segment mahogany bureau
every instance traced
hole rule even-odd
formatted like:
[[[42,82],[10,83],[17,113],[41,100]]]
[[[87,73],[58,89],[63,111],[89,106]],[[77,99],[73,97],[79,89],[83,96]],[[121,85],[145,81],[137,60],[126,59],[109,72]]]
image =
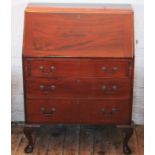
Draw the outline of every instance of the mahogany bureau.
[[[133,132],[132,119],[133,82],[134,62],[134,47],[133,12],[131,6],[105,5],[91,5],[39,4],[29,4],[25,11],[24,33],[23,46],[23,68],[24,90],[25,114],[25,123],[24,132],[28,140],[28,144],[25,149],[25,152],[29,153],[33,151],[33,142],[31,132],[33,127],[37,125],[58,123],[67,124],[79,124],[102,125],[115,125],[123,128],[126,133],[123,142],[123,152],[130,155],[131,150],[127,144]]]

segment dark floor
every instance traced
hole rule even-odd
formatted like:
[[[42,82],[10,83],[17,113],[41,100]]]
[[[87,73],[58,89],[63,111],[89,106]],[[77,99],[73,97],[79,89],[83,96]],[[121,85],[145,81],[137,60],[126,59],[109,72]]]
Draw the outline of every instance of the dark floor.
[[[54,125],[50,126],[45,126],[38,129],[33,132],[33,135],[35,146],[33,153],[30,154],[35,155],[123,155],[122,150],[122,140],[124,135],[123,134],[120,129],[114,128],[115,127],[103,126],[84,126],[70,125],[66,126],[58,125]],[[23,124],[12,124],[12,155],[25,155],[24,150],[25,145],[26,147],[27,141],[27,140],[23,134],[22,130],[23,128]],[[144,153],[144,135],[143,137],[144,127],[142,126],[136,126],[134,132],[134,133],[129,143],[130,146],[133,152],[132,155],[143,155]]]

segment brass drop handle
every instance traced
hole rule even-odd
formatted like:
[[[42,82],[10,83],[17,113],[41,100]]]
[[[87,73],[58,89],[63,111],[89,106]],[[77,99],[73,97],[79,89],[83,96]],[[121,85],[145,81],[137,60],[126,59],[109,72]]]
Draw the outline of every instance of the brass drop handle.
[[[56,112],[56,110],[54,107],[52,108],[51,109],[52,112]]]
[[[111,115],[111,114],[107,109],[103,108],[101,110],[102,114],[107,115],[107,116]]]
[[[103,71],[107,71],[107,67],[105,66],[104,66],[100,69]]]
[[[44,66],[40,66],[39,69],[43,71],[44,70]]]
[[[114,66],[112,69],[114,72],[118,70],[118,67]]]
[[[119,109],[115,108],[114,109],[113,107],[111,111],[106,110],[108,109],[102,108],[101,111],[102,113],[108,116],[110,116],[115,113],[119,111]]]
[[[112,113],[115,113],[119,111],[120,110],[116,108],[112,108],[111,112],[112,110]]]
[[[112,88],[115,92],[118,88],[117,85],[113,85]]]
[[[56,113],[56,110],[53,106],[49,112],[47,111],[46,110],[44,107],[40,107],[42,108],[40,109],[43,115],[44,114],[46,116],[51,116],[55,111]]]
[[[104,92],[107,88],[107,86],[106,85],[102,85],[102,88],[101,88]]]
[[[102,113],[106,113],[108,111],[104,108],[102,108],[101,111]]]
[[[52,91],[54,91],[56,87],[55,85],[51,85],[50,87]]]
[[[41,112],[44,113],[46,111],[44,107],[41,107]]]
[[[55,66],[51,66],[50,68],[52,72],[53,71],[56,69]]]
[[[43,91],[45,87],[44,85],[41,85],[39,86],[41,91]]]

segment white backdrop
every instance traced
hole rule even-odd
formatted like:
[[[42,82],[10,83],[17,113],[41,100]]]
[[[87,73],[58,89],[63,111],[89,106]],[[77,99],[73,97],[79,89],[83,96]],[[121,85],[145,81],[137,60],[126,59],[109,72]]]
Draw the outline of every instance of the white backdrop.
[[[144,118],[143,106],[144,106],[144,68],[144,40],[143,31],[144,27],[143,4],[143,0],[12,0],[12,12],[11,17],[12,15],[11,34],[11,44],[12,56],[11,54],[12,62],[12,72],[11,70],[12,78],[12,100],[11,98],[12,104],[12,121],[24,121],[24,114],[23,93],[22,72],[22,65],[21,61],[22,49],[22,40],[23,30],[24,10],[27,4],[30,3],[39,3],[37,2],[46,3],[79,3],[111,3],[130,4],[133,6],[135,17],[135,50],[135,73],[134,94],[133,115],[133,120],[134,120],[136,124],[143,124]]]

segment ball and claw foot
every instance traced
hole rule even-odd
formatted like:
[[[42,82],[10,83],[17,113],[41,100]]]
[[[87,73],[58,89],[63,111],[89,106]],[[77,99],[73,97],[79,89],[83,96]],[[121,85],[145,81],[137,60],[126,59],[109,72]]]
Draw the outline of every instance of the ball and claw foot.
[[[130,126],[126,128],[125,129],[125,137],[123,143],[123,150],[124,154],[131,154],[132,152],[129,146],[128,147],[128,143],[130,139],[133,134],[134,126],[133,122],[131,125],[132,126]]]
[[[29,145],[26,146],[24,151],[26,152],[24,153],[32,153],[33,151],[33,146],[29,144]]]
[[[131,122],[131,125],[120,125],[116,127],[122,128],[125,134],[123,142],[123,153],[126,154],[131,154],[132,152],[128,144],[129,141],[133,134],[134,128],[134,124],[135,123]]]
[[[30,127],[24,127],[24,131],[25,137],[26,137],[28,141],[28,145],[26,146],[24,150],[26,154],[27,153],[32,153],[33,151],[33,141],[31,133],[32,132],[32,128]]]
[[[123,148],[124,155],[125,154],[131,154],[132,152],[128,145],[124,145]]]

